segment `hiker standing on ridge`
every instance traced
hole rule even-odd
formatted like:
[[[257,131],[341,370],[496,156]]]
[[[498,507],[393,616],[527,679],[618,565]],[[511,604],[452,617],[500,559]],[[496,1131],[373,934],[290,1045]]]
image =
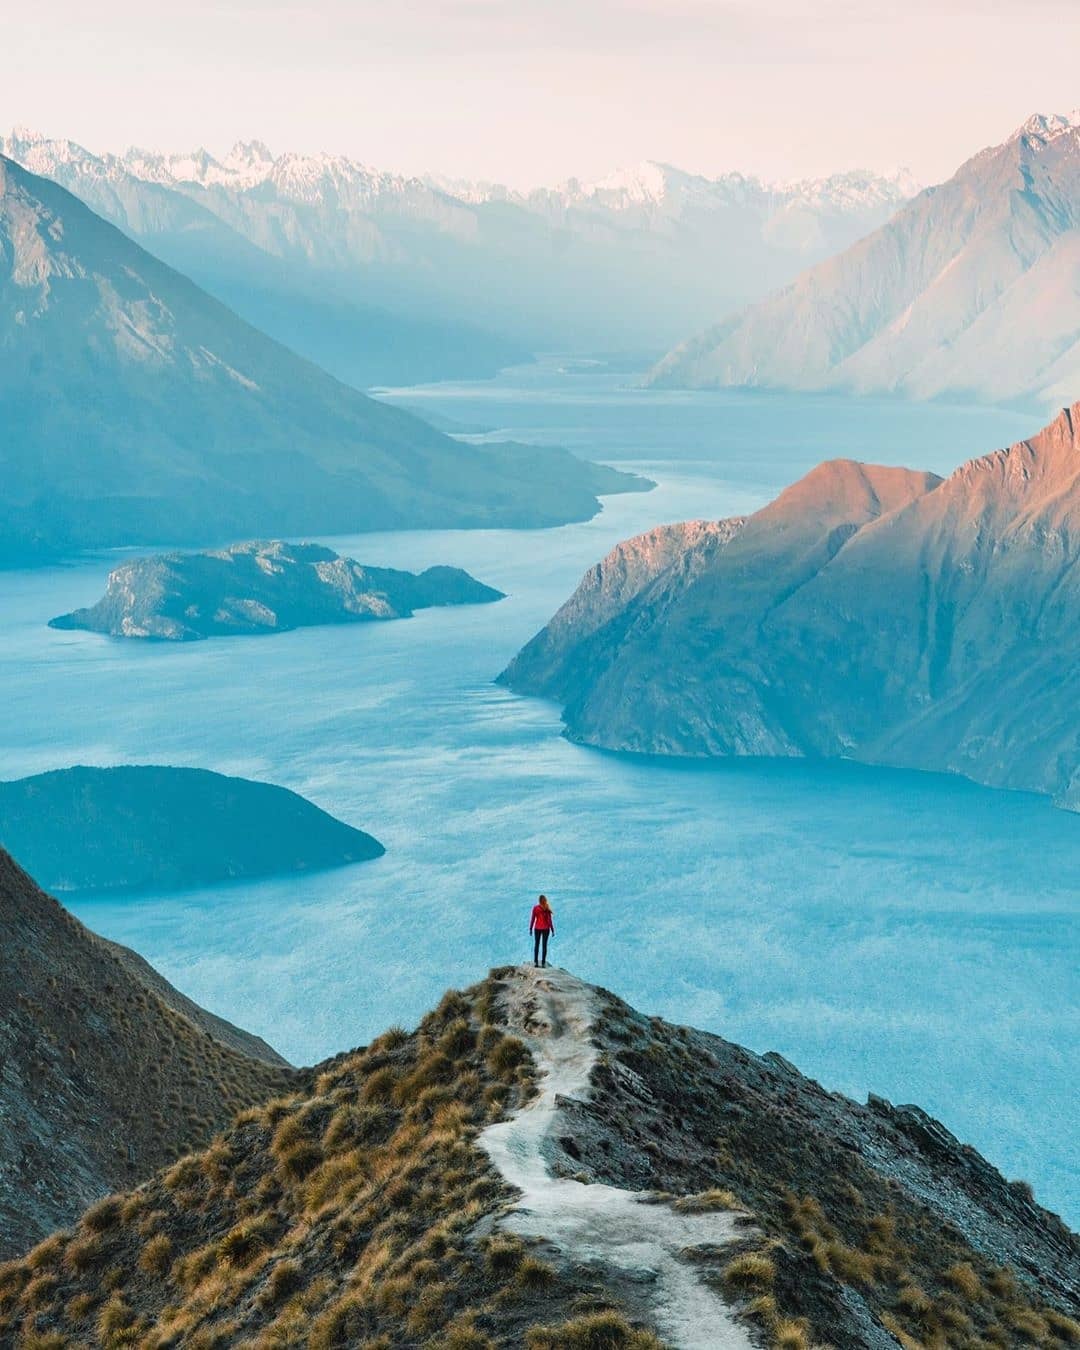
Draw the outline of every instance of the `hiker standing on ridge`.
[[[532,911],[529,931],[534,937],[534,966],[547,966],[547,954],[549,938],[554,935],[554,915],[546,896],[541,894]]]

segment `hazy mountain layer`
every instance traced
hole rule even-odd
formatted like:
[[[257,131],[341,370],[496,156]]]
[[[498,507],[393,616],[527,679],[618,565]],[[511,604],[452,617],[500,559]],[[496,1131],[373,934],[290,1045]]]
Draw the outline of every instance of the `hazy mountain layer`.
[[[948,182],[922,192],[879,229],[834,258],[807,271],[789,286],[675,349],[651,373],[653,384],[696,387],[753,386],[896,393],[926,399],[944,395],[998,401],[1033,401],[1045,406],[1073,400],[1080,386],[1080,119],[1034,116],[1004,144],[975,154]]]
[[[756,1055],[720,1038],[648,1018],[564,971],[505,967],[468,991],[449,993],[413,1034],[394,1028],[367,1047],[330,1062],[290,1095],[244,1113],[205,1151],[185,1158],[135,1193],[113,1197],[0,1273],[0,1336],[168,1344],[239,1343],[453,1347],[457,1350],[526,1346],[530,1350],[661,1350],[661,1345],[807,1350],[813,1345],[894,1350],[897,1345],[1067,1345],[1079,1338],[1078,1241],[1057,1219],[924,1112],[872,1097],[865,1106],[822,1089],[777,1055]]]
[[[497,185],[414,179],[372,169],[336,155],[274,155],[260,142],[238,144],[222,162],[203,151],[171,155],[133,149],[123,156],[95,156],[74,143],[16,130],[0,151],[68,187],[99,212],[258,325],[343,378],[369,383],[419,345],[421,359],[451,376],[470,363],[514,359],[512,346],[475,332],[477,324],[531,347],[655,352],[732,305],[754,300],[883,223],[915,189],[906,177],[854,172],[789,184],[769,184],[736,172],[713,180],[650,161],[600,180],[521,193]],[[375,352],[369,334],[386,332],[391,351]]]
[[[295,793],[281,787],[191,768],[140,765],[99,768],[79,766],[0,783],[0,842],[53,891],[190,888],[244,878],[282,875],[348,865],[380,856],[385,850],[375,838],[333,817]]]
[[[144,542],[197,543],[238,536],[415,527],[545,525],[586,518],[597,510],[595,492],[642,486],[640,480],[586,464],[565,452],[510,445],[465,446],[409,414],[366,398],[265,337],[98,217],[68,192],[0,157],[0,456],[5,492],[0,514],[0,559],[9,563],[77,547]]]
[[[238,1109],[294,1087],[304,1080],[264,1043],[197,1008],[134,954],[94,936],[35,885],[4,850],[0,854],[0,1257],[23,1251],[52,1229],[70,1223],[84,1207],[110,1191],[136,1184],[183,1152],[204,1146]]]
[[[695,544],[699,526],[674,561],[640,573],[640,584],[594,620],[589,600],[594,577],[546,631],[525,648],[502,678],[514,688],[560,699],[570,736],[609,748],[680,755],[821,755],[963,774],[986,784],[1050,793],[1062,805],[1080,808],[1080,732],[1075,713],[1080,689],[1080,405],[1074,405],[1035,437],[965,464],[949,477],[836,461],[822,465],[745,522]],[[634,540],[623,549],[636,559],[644,545]]]
[[[114,636],[188,642],[213,636],[268,634],[311,625],[406,618],[416,609],[498,601],[504,594],[479,582],[461,569],[435,566],[418,575],[396,569],[367,567],[319,545],[272,542],[243,543],[218,552],[158,555],[124,564],[110,573],[105,596],[95,606],[51,619],[52,628],[84,629]]]

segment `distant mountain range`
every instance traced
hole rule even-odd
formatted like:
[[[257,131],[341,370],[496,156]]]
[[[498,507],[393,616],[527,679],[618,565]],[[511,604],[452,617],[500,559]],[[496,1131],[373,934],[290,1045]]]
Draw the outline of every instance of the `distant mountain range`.
[[[0,510],[0,563],[20,563],[82,547],[137,543],[198,544],[239,537],[414,527],[537,526],[589,518],[598,508],[595,493],[641,488],[643,480],[585,463],[567,452],[515,445],[466,446],[406,412],[369,399],[271,340],[108,224],[63,188],[0,156],[0,470],[5,488]]]
[[[898,210],[890,221],[834,258],[813,267],[776,294],[732,316],[671,352],[651,373],[654,385],[697,387],[749,386],[898,394],[921,399],[949,396],[1050,406],[1074,399],[1080,387],[1080,114],[1032,117],[1003,144],[982,151],[966,162],[947,183],[927,189]]]
[[[332,155],[273,154],[259,142],[240,143],[221,161],[203,151],[179,155],[132,150],[123,155],[94,155],[77,144],[18,129],[0,143],[0,152],[69,188],[98,212],[258,326],[358,386],[476,373],[522,358],[525,348],[656,352],[730,306],[759,298],[812,262],[829,256],[883,223],[917,189],[908,176],[855,172],[774,185],[736,172],[710,179],[651,161],[588,185],[573,179],[558,187],[522,193],[497,185],[402,177]]]
[[[571,738],[612,749],[686,756],[821,756],[963,774],[980,783],[1047,793],[1064,807],[1080,807],[1080,406],[1074,405],[1033,438],[971,461],[943,480],[930,473],[836,461],[821,465],[752,517],[711,526],[672,526],[621,546],[587,576],[576,594],[501,677],[513,689],[559,699]]]

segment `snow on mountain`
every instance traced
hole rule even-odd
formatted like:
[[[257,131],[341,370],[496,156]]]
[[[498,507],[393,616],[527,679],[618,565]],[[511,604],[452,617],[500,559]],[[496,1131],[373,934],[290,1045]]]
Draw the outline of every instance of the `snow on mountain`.
[[[232,281],[238,267],[247,275],[260,258],[309,294],[379,306],[412,322],[474,325],[528,347],[654,351],[733,304],[749,302],[882,224],[906,198],[913,185],[901,176],[856,172],[790,184],[771,184],[737,172],[710,178],[651,160],[586,183],[576,179],[522,193],[503,185],[394,174],[335,154],[274,153],[261,141],[240,141],[221,159],[204,149],[175,155],[133,148],[122,155],[94,155],[73,143],[19,131],[0,146],[14,160],[58,181],[178,268],[190,272],[251,320],[291,342],[291,333],[310,331],[310,323],[262,302],[250,309]],[[411,344],[403,340],[381,346],[402,352]],[[461,350],[462,342],[446,342],[445,350]]]
[[[807,270],[794,283],[675,348],[652,372],[652,382],[685,387],[756,386],[898,394],[914,398],[969,397],[990,401],[1020,401],[1048,407],[1075,397],[1080,381],[1080,114],[1033,115],[1002,144],[984,149],[962,165],[948,182],[924,192],[902,206],[886,224],[836,256]]]

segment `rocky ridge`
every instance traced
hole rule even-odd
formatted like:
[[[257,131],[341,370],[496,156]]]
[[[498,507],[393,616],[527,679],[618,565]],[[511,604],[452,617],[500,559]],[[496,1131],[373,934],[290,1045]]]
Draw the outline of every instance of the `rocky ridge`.
[[[0,1272],[0,1334],[24,1346],[41,1337],[140,1339],[148,1345],[252,1339],[325,1348],[368,1342],[481,1350],[524,1344],[529,1350],[646,1350],[765,1346],[780,1350],[1000,1346],[1066,1347],[1080,1339],[1080,1245],[1063,1224],[923,1112],[873,1098],[864,1106],[822,1089],[777,1055],[755,1055],[720,1038],[650,1018],[562,971],[504,967],[470,990],[449,993],[413,1034],[394,1028],[367,1047],[324,1064],[289,1095],[243,1114],[211,1144],[132,1192],[114,1197]]]

